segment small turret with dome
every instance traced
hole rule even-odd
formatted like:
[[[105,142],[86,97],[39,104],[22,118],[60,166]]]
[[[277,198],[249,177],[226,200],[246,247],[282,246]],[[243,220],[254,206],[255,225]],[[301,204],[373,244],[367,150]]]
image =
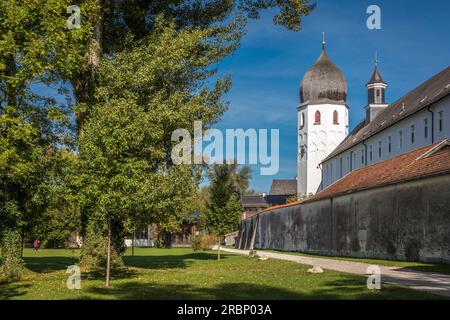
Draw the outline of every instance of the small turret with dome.
[[[375,51],[374,70],[370,79],[366,85],[367,90],[368,94],[368,103],[366,107],[366,123],[370,122],[384,109],[389,105],[385,101],[385,91],[387,84],[383,79],[379,71],[378,66],[378,55]]]
[[[304,76],[300,86],[300,99],[301,103],[313,104],[334,103],[345,104],[347,95],[347,83],[342,72],[331,60],[328,56],[325,49],[325,40],[323,37],[322,44],[322,52],[320,56],[313,66],[308,70]]]

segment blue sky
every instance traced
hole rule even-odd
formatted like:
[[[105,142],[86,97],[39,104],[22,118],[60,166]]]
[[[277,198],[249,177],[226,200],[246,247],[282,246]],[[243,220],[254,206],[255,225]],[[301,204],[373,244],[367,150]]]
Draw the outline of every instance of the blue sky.
[[[220,74],[232,74],[233,86],[226,98],[230,103],[229,109],[215,128],[221,129],[232,128],[272,128],[280,130],[280,170],[276,176],[260,176],[258,167],[253,167],[254,171],[250,187],[262,192],[269,190],[272,179],[294,178],[296,174],[296,116],[296,107],[299,101],[299,84],[304,74],[320,55],[322,31],[326,32],[327,51],[329,56],[342,70],[348,83],[348,102],[351,130],[363,117],[363,110],[366,100],[365,84],[373,71],[374,51],[378,51],[380,73],[388,84],[386,95],[387,102],[393,102],[412,89],[446,67],[450,65],[450,38],[448,32],[450,28],[450,2],[445,0],[423,2],[419,1],[393,0],[388,1],[318,0],[318,5],[314,12],[303,20],[303,29],[299,32],[289,31],[282,27],[273,25],[272,18],[275,11],[266,11],[259,20],[251,20],[247,28],[248,31],[236,53],[219,64]],[[381,30],[368,30],[365,22],[369,16],[365,11],[370,4],[377,4],[381,9]]]

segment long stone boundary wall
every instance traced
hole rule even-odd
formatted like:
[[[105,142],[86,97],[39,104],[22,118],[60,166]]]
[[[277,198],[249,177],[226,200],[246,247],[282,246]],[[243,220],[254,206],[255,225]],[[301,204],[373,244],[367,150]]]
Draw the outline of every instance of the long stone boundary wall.
[[[379,188],[357,192],[323,200],[306,202],[301,204],[273,209],[241,221],[236,247],[242,249],[271,249],[287,251],[298,251],[326,255],[418,261],[433,261],[450,262],[450,175],[446,174]]]

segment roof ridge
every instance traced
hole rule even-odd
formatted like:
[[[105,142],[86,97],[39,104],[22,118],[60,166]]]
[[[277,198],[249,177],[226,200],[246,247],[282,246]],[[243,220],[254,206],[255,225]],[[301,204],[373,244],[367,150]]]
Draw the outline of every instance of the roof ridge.
[[[445,139],[441,141],[441,142],[434,146],[424,153],[414,160],[416,160],[416,161],[427,157],[432,155],[436,152],[440,150],[446,146],[448,146],[450,145],[450,141],[449,139]]]
[[[342,153],[373,136],[385,129],[420,111],[434,103],[450,95],[449,85],[450,81],[450,66],[447,66],[446,68],[420,84],[383,109],[374,120],[359,128],[358,124],[351,132],[321,163],[325,162]],[[407,105],[405,112],[398,113],[401,107]],[[428,98],[423,101],[424,95]],[[442,88],[442,82],[444,82],[444,88]],[[381,126],[383,120],[386,122]],[[364,123],[361,120],[360,124]],[[421,100],[422,102],[417,102]]]

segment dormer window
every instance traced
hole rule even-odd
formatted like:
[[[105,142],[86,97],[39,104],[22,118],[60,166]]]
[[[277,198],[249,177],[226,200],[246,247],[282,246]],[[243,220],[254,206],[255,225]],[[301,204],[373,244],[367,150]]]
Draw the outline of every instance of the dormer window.
[[[315,114],[315,123],[313,124],[317,125],[320,125],[321,123],[321,115],[320,111],[316,111]]]

